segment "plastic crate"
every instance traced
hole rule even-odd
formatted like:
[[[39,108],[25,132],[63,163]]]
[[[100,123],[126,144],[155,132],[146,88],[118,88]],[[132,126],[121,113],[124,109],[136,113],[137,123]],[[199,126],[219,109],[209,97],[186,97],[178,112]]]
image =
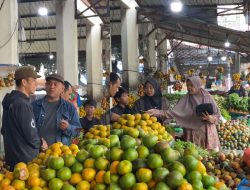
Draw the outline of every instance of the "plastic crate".
[[[237,190],[250,190],[250,186],[246,186],[244,185],[250,184],[250,181],[245,178],[244,178],[237,187]]]

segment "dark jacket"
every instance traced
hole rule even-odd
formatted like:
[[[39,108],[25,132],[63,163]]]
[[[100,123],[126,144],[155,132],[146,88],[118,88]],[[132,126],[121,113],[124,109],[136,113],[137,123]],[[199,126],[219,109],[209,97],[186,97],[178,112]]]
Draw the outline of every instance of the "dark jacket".
[[[80,122],[82,127],[84,130],[84,132],[88,132],[90,128],[91,128],[95,125],[99,125],[100,123],[100,121],[96,118],[91,119],[93,120],[88,120],[87,117],[82,117],[84,118],[80,118]]]
[[[241,85],[239,90],[235,90],[233,85],[228,92],[228,94],[236,93],[240,96],[238,97],[245,97],[245,90],[243,86],[242,87]]]
[[[56,142],[61,142],[66,145],[69,145],[71,141],[71,137],[76,137],[79,133],[77,129],[77,128],[81,128],[81,123],[80,125],[78,114],[74,105],[68,102],[61,98],[60,101],[57,111],[56,124],[58,127],[61,120],[61,119],[65,119],[69,122],[69,126],[67,130],[63,131],[58,128],[58,133],[56,137]],[[38,130],[39,130],[40,127],[43,127],[46,113],[46,111],[43,105],[43,102],[46,97],[43,98],[38,100],[37,100],[32,103],[33,107],[33,109]]]
[[[131,114],[132,113],[131,109],[127,106],[124,107],[124,108],[118,104],[119,105],[114,106],[111,110],[112,113],[115,113],[119,115],[126,114]]]
[[[38,155],[41,143],[36,126],[32,107],[27,96],[19,91],[13,90],[10,94],[6,94],[2,102],[3,108],[2,128],[1,132],[3,136],[4,140],[4,147],[5,151],[6,163],[10,166],[12,171],[15,164],[19,162],[24,162],[26,163],[30,161]]]

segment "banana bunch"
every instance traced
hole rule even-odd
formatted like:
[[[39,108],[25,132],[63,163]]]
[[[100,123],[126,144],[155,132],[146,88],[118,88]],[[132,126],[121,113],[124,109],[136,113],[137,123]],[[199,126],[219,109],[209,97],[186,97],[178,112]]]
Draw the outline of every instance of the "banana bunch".
[[[133,107],[135,102],[140,98],[134,94],[129,94],[129,104],[128,105],[131,109]]]
[[[181,81],[181,77],[182,78],[180,74],[175,74],[174,78],[175,78],[176,81]]]
[[[95,118],[100,119],[101,117],[105,112],[105,110],[100,107],[98,109],[97,107],[94,113],[94,116]]]
[[[233,86],[234,90],[239,90],[241,85],[240,82],[235,82]]]
[[[139,84],[138,87],[138,96],[141,96],[139,97],[144,96],[144,85],[143,84]]]
[[[240,73],[236,73],[234,74],[233,75],[232,80],[235,81],[240,81],[241,75]]]
[[[83,106],[82,105],[79,109],[79,116],[80,118],[85,117],[86,113]]]
[[[101,101],[101,108],[105,109],[103,110],[108,110],[110,107],[109,98],[107,97],[103,97],[103,99]]]
[[[189,77],[190,76],[194,76],[193,75],[195,71],[195,69],[189,69],[187,73]]]
[[[107,71],[103,73],[103,77],[108,77],[109,75],[109,71],[108,73]]]
[[[164,75],[165,74],[161,71],[157,70],[154,74],[154,77],[157,79],[162,79]]]
[[[224,68],[222,67],[217,67],[217,71],[221,73],[225,72],[224,71]]]
[[[177,72],[175,67],[171,66],[169,72],[170,73],[174,74],[175,73]]]

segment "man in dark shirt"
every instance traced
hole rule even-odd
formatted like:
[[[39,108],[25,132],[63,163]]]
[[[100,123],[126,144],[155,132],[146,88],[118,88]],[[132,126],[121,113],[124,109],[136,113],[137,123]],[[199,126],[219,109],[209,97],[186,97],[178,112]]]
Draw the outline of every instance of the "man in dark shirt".
[[[119,90],[114,97],[114,98],[117,103],[117,105],[112,108],[111,111],[111,112],[121,116],[123,114],[131,114],[132,112],[130,108],[128,107],[129,99],[128,93],[126,89],[122,87],[119,87]],[[118,120],[120,118],[115,119],[111,118],[111,121],[114,122]]]
[[[96,104],[97,104],[95,100],[90,99],[86,101],[85,100],[83,107],[84,105],[84,109],[86,113],[86,116],[80,119],[80,121],[81,125],[84,130],[85,133],[89,131],[89,129],[93,127],[95,125],[101,124],[100,123],[100,121],[96,118],[94,117],[94,113],[96,108]]]
[[[29,162],[38,155],[40,147],[43,151],[48,148],[47,144],[44,140],[39,137],[34,115],[32,107],[29,101],[30,95],[35,93],[36,87],[36,78],[40,77],[34,70],[34,68],[26,66],[18,69],[15,73],[16,90],[14,90],[10,93],[6,94],[2,103],[3,109],[2,129],[1,131],[4,139],[4,143],[5,155],[7,165],[9,165],[12,171],[14,167],[18,162]]]

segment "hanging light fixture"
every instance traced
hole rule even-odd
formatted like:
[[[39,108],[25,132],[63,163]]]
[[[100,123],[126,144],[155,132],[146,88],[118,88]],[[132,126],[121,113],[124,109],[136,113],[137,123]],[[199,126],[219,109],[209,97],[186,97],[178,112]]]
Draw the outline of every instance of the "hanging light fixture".
[[[221,58],[222,61],[226,61],[227,58],[224,54]]]
[[[213,58],[210,54],[207,58],[210,63],[213,59]]]
[[[48,9],[45,7],[40,7],[38,10],[38,14],[42,16],[47,16],[48,14]]]
[[[230,47],[230,43],[228,39],[228,36],[230,35],[226,34],[226,39],[227,37],[226,43],[225,41],[224,45],[226,48]]]
[[[182,11],[183,5],[181,1],[179,0],[175,0],[171,2],[170,7],[172,12],[176,12],[177,13]]]
[[[49,57],[50,60],[54,59],[54,55],[52,54],[50,54]]]

